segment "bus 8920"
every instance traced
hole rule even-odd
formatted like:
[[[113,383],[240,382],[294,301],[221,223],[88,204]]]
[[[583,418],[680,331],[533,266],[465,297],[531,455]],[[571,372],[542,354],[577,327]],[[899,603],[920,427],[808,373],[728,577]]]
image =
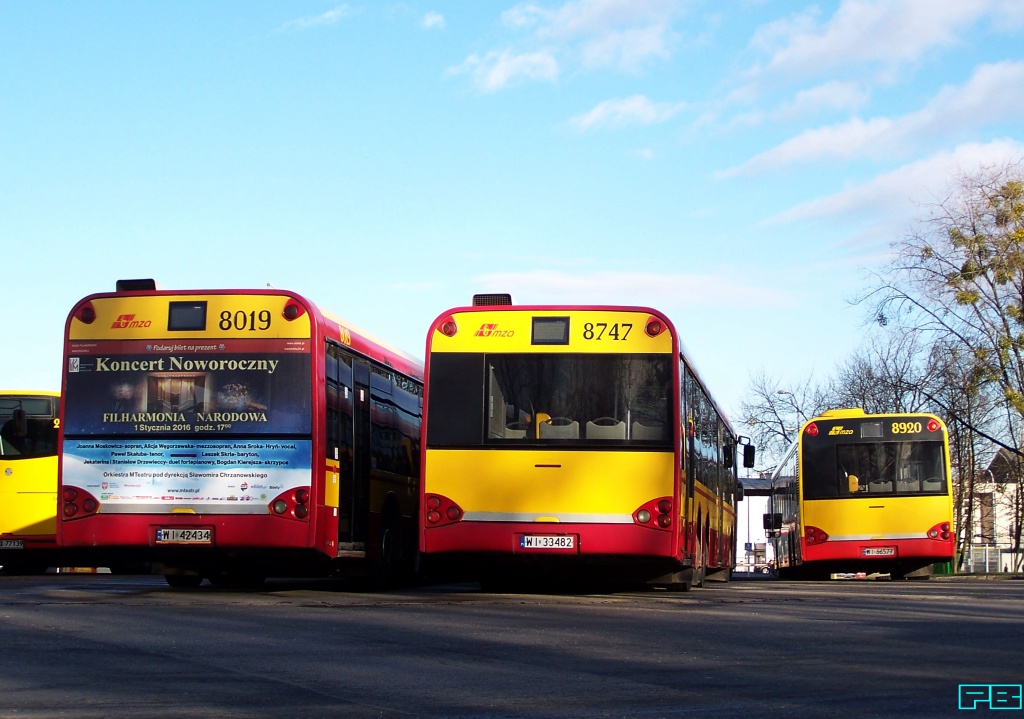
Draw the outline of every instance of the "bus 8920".
[[[955,545],[948,441],[945,425],[936,416],[924,414],[866,414],[860,409],[831,410],[807,422],[771,479],[771,509],[765,516],[765,530],[773,542],[777,568],[781,577],[802,578],[827,578],[835,573],[881,573],[897,579],[952,559]]]

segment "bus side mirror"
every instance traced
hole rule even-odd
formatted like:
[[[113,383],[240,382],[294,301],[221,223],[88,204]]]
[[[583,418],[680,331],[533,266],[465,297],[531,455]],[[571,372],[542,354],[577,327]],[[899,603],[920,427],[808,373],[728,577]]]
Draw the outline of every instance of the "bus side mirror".
[[[724,468],[729,469],[733,468],[734,462],[735,446],[729,443],[724,445],[722,459]]]
[[[765,513],[763,516],[763,527],[766,532],[781,530],[782,526],[782,517],[781,513]],[[776,535],[768,535],[772,537]]]
[[[755,463],[755,453],[756,451],[754,446],[750,444],[743,444],[743,466],[746,468],[753,468]]]
[[[737,482],[736,487],[736,497],[737,501],[742,501],[744,498],[744,487],[741,482]]]

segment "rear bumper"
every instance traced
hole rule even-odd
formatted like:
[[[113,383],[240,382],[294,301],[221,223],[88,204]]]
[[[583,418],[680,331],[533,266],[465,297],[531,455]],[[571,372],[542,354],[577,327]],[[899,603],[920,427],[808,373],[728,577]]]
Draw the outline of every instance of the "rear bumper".
[[[605,555],[662,557],[670,560],[675,557],[672,532],[643,527],[632,524],[534,523],[461,521],[455,524],[424,529],[421,549],[426,553],[479,553],[538,556],[567,556]],[[573,548],[527,548],[522,538],[527,536],[565,536],[573,538]]]

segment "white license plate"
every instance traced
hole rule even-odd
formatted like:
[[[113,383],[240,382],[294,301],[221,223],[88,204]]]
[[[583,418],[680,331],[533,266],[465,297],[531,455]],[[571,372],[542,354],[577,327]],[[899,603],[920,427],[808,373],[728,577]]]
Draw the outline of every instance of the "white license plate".
[[[575,535],[524,535],[520,537],[520,547],[524,549],[575,549]]]
[[[864,547],[862,550],[862,556],[896,556],[896,547]]]
[[[0,540],[0,549],[24,549],[24,540],[16,540],[7,539],[3,540]]]
[[[160,528],[156,530],[156,543],[161,544],[212,544],[212,529],[207,529]]]

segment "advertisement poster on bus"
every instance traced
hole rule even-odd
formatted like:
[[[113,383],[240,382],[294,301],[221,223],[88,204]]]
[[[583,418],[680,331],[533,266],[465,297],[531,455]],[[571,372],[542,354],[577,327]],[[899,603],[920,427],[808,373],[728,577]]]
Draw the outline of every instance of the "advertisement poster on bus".
[[[93,492],[108,511],[142,505],[163,506],[185,502],[198,512],[204,505],[220,511],[255,512],[287,488],[311,484],[311,365],[308,340],[250,341],[228,340],[214,343],[105,342],[71,343],[65,373],[65,403],[63,461],[63,481]]]
[[[116,512],[119,506],[123,509],[186,504],[197,512],[208,511],[245,513],[266,511],[265,505],[286,489],[311,485],[311,440],[275,440],[131,440],[95,439],[67,440],[64,445],[63,469],[65,481],[90,492],[104,505],[105,511]]]
[[[310,356],[307,341],[279,342],[272,352],[266,343],[228,341],[206,345],[181,345],[135,342],[83,343],[79,349],[72,345],[65,376],[65,411],[64,428],[66,435],[214,435],[308,435],[311,428]],[[188,347],[191,351],[173,351],[178,346]]]

